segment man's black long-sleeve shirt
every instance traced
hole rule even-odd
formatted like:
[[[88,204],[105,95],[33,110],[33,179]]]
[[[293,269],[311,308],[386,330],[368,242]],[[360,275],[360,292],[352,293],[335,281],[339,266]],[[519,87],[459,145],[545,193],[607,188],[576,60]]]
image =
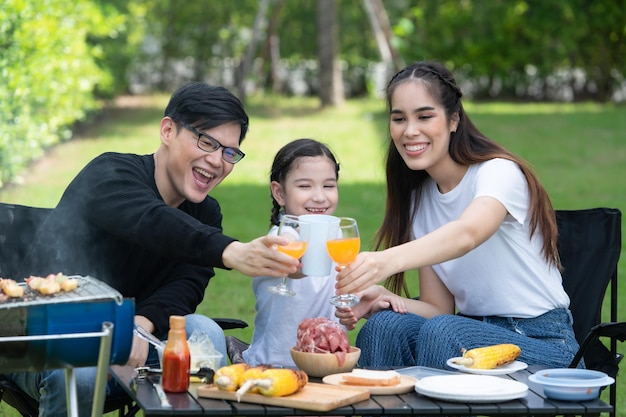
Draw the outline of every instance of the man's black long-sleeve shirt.
[[[168,206],[159,194],[154,177],[155,167],[153,155],[105,153],[91,161],[68,186],[59,203],[41,227],[23,265],[22,276],[37,275],[44,276],[50,273],[62,272],[68,275],[90,275],[109,284],[124,296],[135,298],[136,314],[145,316],[155,324],[155,335],[164,335],[168,328],[168,317],[174,314],[183,315],[193,313],[202,300],[209,281],[214,274],[213,267],[223,268],[222,252],[234,239],[222,234],[222,215],[218,202],[209,196],[199,205],[186,201],[177,208]]]

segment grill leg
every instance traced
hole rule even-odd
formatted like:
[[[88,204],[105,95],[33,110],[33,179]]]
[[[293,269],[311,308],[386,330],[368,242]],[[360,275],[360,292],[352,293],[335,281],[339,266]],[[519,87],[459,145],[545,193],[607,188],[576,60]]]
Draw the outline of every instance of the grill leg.
[[[66,401],[68,406],[67,409],[68,417],[79,417],[78,412],[78,406],[76,384],[76,380],[75,376],[74,369],[70,367],[65,369],[66,389]]]
[[[109,365],[114,324],[110,322],[104,322],[102,326],[102,333],[98,361],[94,396],[92,408],[92,417],[102,416],[106,394],[107,373]],[[76,379],[74,368],[69,367],[65,369],[66,400],[68,417],[79,417],[77,396]]]
[[[106,394],[107,377],[111,353],[111,349],[114,326],[112,322],[104,322],[102,325],[102,330],[104,334],[101,338],[96,377],[94,397],[92,408],[92,417],[102,416]]]

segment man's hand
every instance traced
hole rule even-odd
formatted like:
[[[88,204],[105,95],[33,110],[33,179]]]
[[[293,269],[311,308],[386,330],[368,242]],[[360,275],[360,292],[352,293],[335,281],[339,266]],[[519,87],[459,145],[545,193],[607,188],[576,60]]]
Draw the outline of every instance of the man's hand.
[[[287,240],[283,237],[277,236],[265,236],[246,243],[235,241],[228,245],[223,252],[222,257],[225,266],[237,270],[243,274],[254,277],[259,276],[283,277],[287,275],[295,273],[300,265],[300,261],[280,252],[275,249],[275,245],[283,244],[287,244]]]
[[[133,338],[131,352],[126,365],[134,367],[135,368],[144,366],[148,357],[149,343],[136,335],[133,335]]]
[[[132,346],[127,365],[134,367],[134,368],[144,366],[148,357],[149,343],[135,334],[133,336]],[[151,333],[154,331],[154,324],[147,318],[137,314],[134,318],[134,323]]]

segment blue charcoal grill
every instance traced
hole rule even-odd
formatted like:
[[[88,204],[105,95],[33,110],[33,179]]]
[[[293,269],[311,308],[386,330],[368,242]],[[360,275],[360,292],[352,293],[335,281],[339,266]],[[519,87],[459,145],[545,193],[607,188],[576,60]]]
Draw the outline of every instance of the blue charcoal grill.
[[[77,367],[98,366],[98,373],[92,415],[100,415],[103,409],[108,366],[112,364],[125,365],[129,356],[132,345],[135,307],[133,299],[124,299],[120,293],[106,284],[92,277],[72,276],[78,280],[78,288],[72,291],[48,295],[42,295],[25,286],[24,297],[0,299],[0,373],[28,371],[40,371],[46,369],[65,369],[69,415],[77,415],[76,383],[73,369]]]

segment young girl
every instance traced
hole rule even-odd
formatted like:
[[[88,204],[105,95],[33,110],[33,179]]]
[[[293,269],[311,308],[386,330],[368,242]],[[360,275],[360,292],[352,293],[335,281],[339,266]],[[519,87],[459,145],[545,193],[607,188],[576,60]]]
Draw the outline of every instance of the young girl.
[[[273,277],[256,277],[253,281],[253,288],[256,298],[256,309],[255,326],[251,345],[243,354],[243,359],[251,365],[270,364],[281,366],[295,366],[289,351],[296,343],[296,334],[298,325],[304,318],[315,317],[325,317],[337,320],[334,315],[335,309],[328,301],[335,293],[334,285],[336,273],[333,267],[329,276],[311,276],[302,278],[302,274],[291,276],[298,279],[289,279],[288,286],[296,293],[294,297],[275,295],[267,289],[278,284],[281,280]],[[325,145],[312,139],[299,139],[291,142],[278,151],[273,162],[270,178],[270,187],[273,203],[270,234],[276,234],[281,215],[286,214],[295,215],[318,214],[331,215],[335,212],[338,202],[338,192],[337,188],[339,165],[329,148]]]
[[[461,350],[501,343],[513,343],[521,347],[520,361],[552,367],[567,367],[578,348],[573,330],[568,297],[562,287],[555,215],[548,195],[526,163],[486,137],[470,120],[461,103],[462,94],[451,73],[439,63],[420,62],[403,69],[392,78],[387,88],[390,138],[387,159],[387,203],[384,221],[378,233],[378,252],[362,252],[353,263],[338,274],[336,287],[339,293],[362,292],[362,304],[338,312],[341,322],[351,329],[361,317],[371,316],[358,335],[357,344],[362,350],[360,366],[422,366],[445,367],[447,359],[461,355]],[[376,284],[392,276],[390,288],[398,295],[404,287],[404,270],[419,269],[420,300],[405,299],[406,314],[380,310],[379,298],[391,292]]]

